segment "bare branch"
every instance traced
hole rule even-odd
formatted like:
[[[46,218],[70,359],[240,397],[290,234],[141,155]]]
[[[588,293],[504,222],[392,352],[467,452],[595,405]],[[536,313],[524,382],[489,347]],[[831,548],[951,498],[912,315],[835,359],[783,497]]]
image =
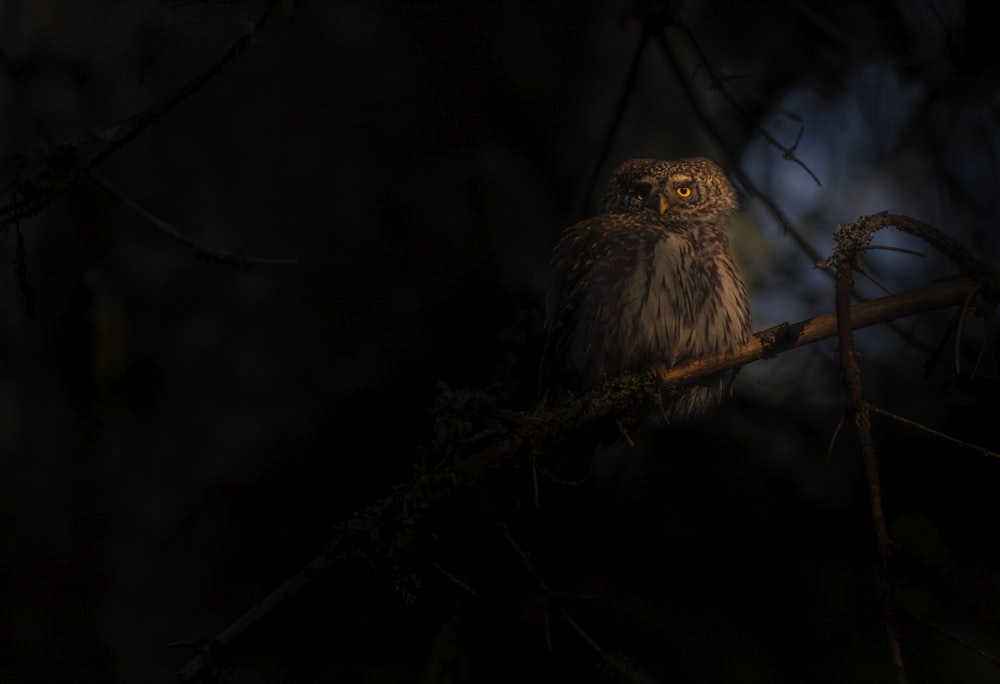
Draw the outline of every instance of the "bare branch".
[[[323,554],[310,563],[257,604],[210,642],[212,653],[225,654],[226,649],[239,639],[250,629],[268,616],[276,609],[310,583],[318,573],[329,570],[333,563],[333,557]],[[179,680],[185,682],[213,680],[216,664],[212,654],[200,652],[186,664],[178,674]]]
[[[908,216],[881,212],[861,217],[852,223],[835,226],[834,236],[837,246],[834,253],[830,258],[819,261],[817,265],[821,267],[834,267],[848,259],[852,264],[858,253],[868,248],[871,238],[877,231],[891,227],[919,238],[936,248],[942,255],[946,257],[964,274],[974,275],[987,272],[988,268],[983,262],[977,259],[958,241],[930,225]]]
[[[962,448],[973,450],[990,457],[996,458],[1000,458],[1000,453],[995,452],[985,448],[956,438],[907,418],[878,407],[868,402],[868,407],[870,411],[880,414],[900,423],[935,436],[941,439],[952,443]]]
[[[984,273],[987,267],[972,256],[960,243],[928,225],[906,216],[883,213],[862,217],[850,224],[837,226],[834,235],[837,245],[833,255],[820,265],[836,268],[836,310],[841,361],[849,411],[853,415],[865,465],[872,519],[878,550],[878,566],[884,616],[893,666],[898,684],[905,684],[907,677],[902,655],[900,629],[896,605],[894,579],[891,569],[891,545],[883,509],[879,470],[871,430],[870,405],[865,399],[854,341],[852,317],[853,313],[850,303],[854,272],[859,254],[867,249],[874,232],[890,226],[921,238],[951,260],[966,274]],[[977,280],[965,296],[960,316],[964,317],[985,281]],[[984,302],[996,306],[995,282]]]
[[[955,356],[954,360],[956,373],[960,372],[961,364],[961,343],[964,330],[964,326],[970,306],[977,293],[978,288],[969,293],[963,306],[959,312],[959,316],[955,334]],[[972,373],[974,373],[981,359],[981,354]]]
[[[15,251],[15,255],[13,260],[14,274],[20,288],[26,311],[30,316],[34,311],[35,295],[32,287],[28,279],[27,266],[27,260],[24,242],[24,237],[19,225],[15,225],[15,238],[16,242]]]
[[[783,145],[761,126],[756,121],[736,100],[724,85],[725,79],[714,68],[689,27],[678,19],[677,24],[698,56],[701,64],[709,74],[712,81],[712,88],[722,94],[727,103],[750,124],[753,129],[771,145],[782,152],[782,158],[798,165],[810,176],[817,186],[823,185],[817,175],[800,159],[796,156],[795,152],[805,131],[805,126],[801,127],[794,142],[791,147]]]
[[[588,644],[610,669],[616,672],[627,681],[640,682],[651,681],[648,676],[638,672],[628,659],[620,654],[610,652],[605,649],[577,622],[565,606],[557,605],[558,609],[570,626],[584,642]],[[553,590],[528,556],[517,543],[507,527],[502,522],[497,521],[507,542],[514,552],[520,559],[546,597],[546,612],[550,601],[561,594]],[[547,611],[545,618],[546,630],[546,637],[551,646],[551,637],[549,633]]]
[[[439,399],[439,414],[471,405],[492,423],[491,432],[478,432],[470,438],[446,428],[437,449],[452,458],[435,468],[393,488],[385,497],[351,516],[337,530],[327,550],[211,641],[219,650],[228,648],[271,612],[341,560],[360,557],[387,557],[404,552],[418,542],[415,528],[424,514],[441,506],[457,492],[482,483],[501,467],[529,460],[533,451],[542,449],[565,434],[643,400],[653,393],[796,348],[837,335],[837,313],[828,313],[793,324],[782,324],[757,333],[749,342],[731,354],[693,361],[676,367],[654,369],[653,373],[623,376],[559,409],[537,413],[512,411],[496,407],[480,393],[444,388]],[[930,286],[858,304],[850,309],[850,327],[856,329],[923,311],[960,305],[981,281],[985,292],[1000,292],[1000,274],[990,274],[979,278],[959,277]],[[205,655],[199,653],[178,673],[182,682],[200,681],[211,664]],[[448,416],[438,415],[438,420],[446,424]],[[460,417],[464,426],[469,416]]]
[[[41,158],[28,160],[38,168],[26,169],[27,178],[18,182],[8,202],[0,207],[0,229],[5,228],[24,218],[35,215],[61,196],[95,166],[122,148],[137,136],[176,108],[203,87],[250,44],[256,34],[265,24],[269,17],[269,3],[265,3],[265,8],[253,23],[210,66],[185,83],[162,103],[106,128],[89,138],[72,144],[61,145],[44,153]]]
[[[644,24],[642,28],[622,91],[617,101],[615,109],[607,125],[600,151],[584,193],[579,211],[580,215],[584,213],[591,199],[598,182],[601,170],[610,152],[611,147],[624,115],[627,104],[635,88],[639,68],[649,37],[648,25]]]
[[[906,671],[902,658],[900,630],[895,608],[895,588],[890,566],[890,542],[882,504],[880,480],[872,435],[868,406],[863,397],[863,389],[851,322],[850,294],[853,284],[853,258],[845,258],[837,264],[836,304],[841,361],[849,408],[854,417],[855,427],[860,441],[865,464],[872,518],[878,549],[880,585],[885,622],[888,635],[891,656],[898,684],[906,684]]]
[[[661,27],[651,35],[658,43],[673,71],[676,79],[690,104],[693,112],[703,124],[707,132],[712,136],[728,158],[733,162],[734,174],[746,191],[761,200],[767,209],[784,230],[814,262],[821,260],[821,254],[797,229],[773,200],[759,189],[737,163],[740,155],[717,129],[683,72],[679,59]]]
[[[972,644],[966,640],[913,613],[900,608],[900,611],[903,615],[929,629],[937,634],[941,635],[995,665],[1000,666],[1000,658]]]
[[[791,349],[832,337],[837,333],[837,313],[830,312],[793,324],[781,324],[757,333],[748,342],[729,354],[696,360],[669,368],[662,368],[657,371],[661,380],[668,384],[689,382],[726,369],[738,367],[759,359],[768,358]],[[966,277],[957,277],[936,284],[856,304],[851,309],[851,329],[858,329],[913,314],[962,304],[977,285],[977,280]],[[1000,274],[993,274],[983,278],[984,290],[1000,288]]]
[[[440,573],[446,578],[466,593],[478,599],[482,599],[482,596],[479,594],[466,583],[461,580],[437,562],[432,563],[432,567]]]
[[[241,255],[226,251],[208,247],[183,234],[172,226],[122,194],[109,185],[107,181],[95,172],[91,172],[88,177],[89,181],[114,200],[132,211],[153,225],[172,239],[192,249],[199,255],[219,262],[232,264],[243,267],[248,267],[252,265],[289,265],[297,263],[296,259],[282,258],[264,258]]]

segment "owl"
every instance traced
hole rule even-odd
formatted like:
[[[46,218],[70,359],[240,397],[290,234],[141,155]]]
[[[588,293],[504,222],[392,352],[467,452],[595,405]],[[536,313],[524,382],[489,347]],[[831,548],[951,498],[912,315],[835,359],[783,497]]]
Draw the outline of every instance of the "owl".
[[[545,344],[540,373],[544,405],[557,406],[570,396],[592,390],[604,380],[628,371],[641,371],[655,364],[670,366],[689,360],[728,351],[746,342],[752,333],[748,295],[729,250],[727,232],[729,217],[737,207],[737,194],[720,167],[706,158],[667,160],[642,158],[625,161],[614,170],[602,200],[601,213],[567,228],[554,251],[550,285],[545,300]],[[728,392],[735,374],[727,371],[691,387],[665,404],[664,416],[671,422],[694,418],[718,403]]]

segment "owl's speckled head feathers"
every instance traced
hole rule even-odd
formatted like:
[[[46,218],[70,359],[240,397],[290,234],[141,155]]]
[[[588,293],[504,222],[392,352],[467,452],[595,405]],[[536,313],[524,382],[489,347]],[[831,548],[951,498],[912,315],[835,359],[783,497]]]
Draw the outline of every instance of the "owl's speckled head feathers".
[[[659,213],[666,220],[697,221],[713,221],[732,213],[738,206],[737,195],[722,169],[708,158],[697,157],[674,160],[662,160],[646,158],[631,159],[620,164],[612,174],[601,205],[602,211],[624,213],[651,211]]]

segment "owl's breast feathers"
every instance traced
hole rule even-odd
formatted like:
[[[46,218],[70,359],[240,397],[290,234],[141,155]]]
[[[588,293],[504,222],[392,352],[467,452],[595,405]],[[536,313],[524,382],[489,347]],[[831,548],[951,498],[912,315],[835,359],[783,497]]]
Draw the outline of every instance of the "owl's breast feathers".
[[[546,298],[546,347],[542,367],[542,381],[546,388],[579,392],[590,390],[606,378],[659,363],[669,365],[731,349],[745,342],[751,334],[750,313],[746,292],[729,252],[726,235],[717,222],[670,224],[647,212],[602,214],[569,227],[556,248],[552,264],[552,282]]]

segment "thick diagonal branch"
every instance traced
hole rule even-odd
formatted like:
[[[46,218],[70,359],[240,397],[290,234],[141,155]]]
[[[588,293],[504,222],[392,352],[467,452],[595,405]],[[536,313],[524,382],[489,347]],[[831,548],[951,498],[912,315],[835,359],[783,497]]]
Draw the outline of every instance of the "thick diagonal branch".
[[[427,513],[444,505],[457,493],[486,482],[496,470],[526,458],[531,449],[545,447],[568,432],[611,415],[625,403],[641,401],[649,392],[687,383],[729,368],[735,368],[837,335],[837,313],[831,312],[798,323],[778,325],[758,333],[746,344],[731,354],[698,360],[649,374],[623,376],[559,409],[538,414],[495,409],[493,431],[469,442],[458,457],[393,488],[388,494],[339,526],[327,550],[213,639],[213,653],[223,652],[272,612],[343,559],[360,552],[372,557],[387,556],[416,543],[412,528]],[[852,330],[920,312],[961,305],[978,288],[983,292],[1000,292],[1000,275],[992,274],[978,278],[960,277],[915,290],[851,306],[849,324]],[[205,681],[211,668],[211,656],[199,652],[179,673],[180,681]]]

